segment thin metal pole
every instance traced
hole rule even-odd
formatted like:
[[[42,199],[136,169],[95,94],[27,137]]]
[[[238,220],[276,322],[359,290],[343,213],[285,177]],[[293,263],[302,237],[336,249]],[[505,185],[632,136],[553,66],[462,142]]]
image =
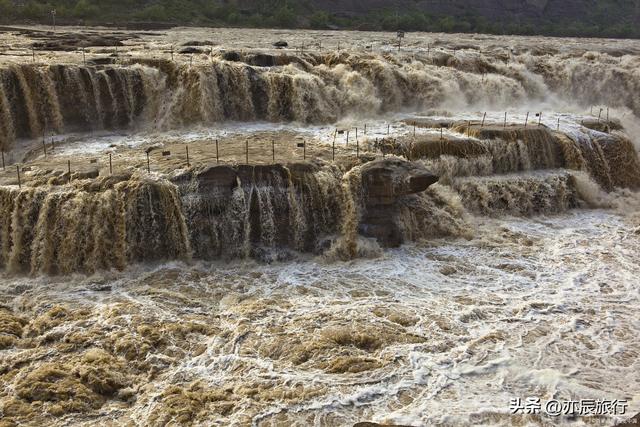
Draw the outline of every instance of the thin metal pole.
[[[414,122],[413,125],[413,136],[415,139],[416,133],[416,122]]]
[[[189,151],[188,144],[186,147],[186,153],[187,167],[191,167],[190,166]]]
[[[471,124],[469,120],[468,122],[467,133],[467,137],[470,138],[470,130]]]
[[[443,129],[441,126],[440,131],[440,139],[442,142],[443,138]]]
[[[529,112],[527,112],[526,115],[525,123],[524,126],[527,127],[529,115]]]
[[[110,175],[114,174],[113,173],[112,160],[112,153],[109,153],[109,167]]]
[[[304,140],[303,143],[303,160],[306,160],[306,140]]]
[[[349,130],[347,130],[346,135],[346,146],[348,146],[349,138]]]
[[[33,47],[32,48],[32,60],[35,64],[35,51]]]
[[[335,146],[336,142],[335,133],[334,136],[332,147],[332,160],[336,161],[335,160]]]
[[[170,49],[171,55],[171,60],[173,63],[174,59],[173,46],[172,44]]]
[[[359,142],[357,138],[356,140],[356,150],[357,158],[359,158]]]
[[[18,184],[19,188],[21,188],[21,182],[20,173],[20,169],[18,165],[16,167],[17,172]]]
[[[45,142],[47,126],[48,124],[46,118],[44,122],[42,137],[43,135],[42,141],[43,139],[43,145]]]
[[[275,162],[275,140],[272,139],[272,160],[274,164]]]
[[[358,129],[356,126],[355,131],[355,136],[357,142],[358,136]]]
[[[504,117],[504,126],[502,127],[506,128],[507,120],[507,112],[505,112]]]
[[[485,111],[483,117],[482,121],[481,128],[483,128],[485,123],[486,116],[486,112]]]
[[[391,134],[390,133],[390,124],[388,124],[387,129],[387,135]]]
[[[69,159],[68,161],[68,181],[70,184],[71,180],[71,163]]]
[[[248,166],[249,162],[249,144],[247,139],[245,142],[246,150],[245,149],[246,158],[246,163]]]
[[[559,132],[560,124],[560,117],[558,117],[557,122],[557,129]]]
[[[367,125],[365,122],[364,127],[364,133],[366,136],[367,130]]]
[[[150,172],[150,158],[148,150],[146,153],[147,161],[147,170],[149,174]]]
[[[218,139],[215,140],[216,146],[216,163],[219,164],[219,154]]]

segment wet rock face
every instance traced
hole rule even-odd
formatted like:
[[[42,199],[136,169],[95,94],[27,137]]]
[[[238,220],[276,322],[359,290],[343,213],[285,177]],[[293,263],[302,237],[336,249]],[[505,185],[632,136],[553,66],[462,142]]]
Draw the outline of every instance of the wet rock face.
[[[398,159],[384,159],[371,162],[362,167],[362,177],[364,214],[358,230],[363,236],[376,238],[381,245],[388,247],[396,247],[403,243],[402,233],[398,224],[399,204],[400,199],[409,198],[413,195],[421,192],[437,182],[439,178],[424,168],[416,164]]]
[[[222,54],[222,59],[232,62],[242,62],[248,65],[259,67],[273,67],[279,65],[285,65],[289,61],[284,61],[281,57],[277,57],[273,55],[264,53],[245,54],[235,51],[227,51]]]
[[[238,62],[242,60],[242,56],[238,52],[234,51],[223,52],[222,58],[227,61]]]
[[[174,179],[180,190],[184,215],[188,225],[194,257],[200,259],[233,258],[254,258],[266,260],[288,258],[288,251],[317,252],[323,237],[334,234],[338,227],[341,197],[340,188],[341,172],[333,166],[307,162],[284,165],[259,165],[217,166],[187,173]]]
[[[259,53],[255,54],[249,56],[246,61],[248,64],[260,67],[272,67],[277,65],[277,58],[273,55]]]
[[[196,47],[188,46],[190,47],[185,47],[179,50],[178,53],[181,54],[201,54],[205,52],[203,49]]]
[[[615,130],[622,130],[623,128],[619,120],[614,119],[610,120],[600,119],[587,119],[582,121],[582,126],[594,130],[605,133],[610,133]]]
[[[33,45],[34,50],[53,51],[74,51],[80,48],[89,47],[111,47],[124,46],[123,41],[138,38],[136,34],[81,34],[61,32],[59,33],[54,33],[39,31],[34,31],[29,34],[31,38],[42,41],[36,41]]]
[[[343,170],[327,164],[304,162],[281,165],[247,166],[215,166],[192,172],[173,179],[180,189],[185,220],[188,225],[194,258],[213,259],[221,257],[244,257],[265,258],[285,256],[288,250],[318,253],[323,251],[321,243],[325,237],[336,234],[345,218],[344,197],[355,197],[361,199],[362,214],[357,231],[364,236],[376,238],[382,246],[392,247],[400,245],[403,241],[399,219],[399,206],[437,181],[438,177],[416,164],[399,159],[385,159],[368,162],[360,168],[362,180],[350,196],[343,194]]]
[[[370,162],[362,167],[362,180],[366,196],[366,206],[390,205],[394,203],[399,197],[420,192],[425,190],[431,185],[438,181],[438,177],[416,164],[398,159],[383,159]]]
[[[283,183],[285,187],[288,185],[288,172],[282,165],[272,165],[266,166],[258,165],[254,166],[244,165],[240,165],[233,167],[224,165],[208,167],[194,174],[193,178],[197,183],[196,193],[203,195],[212,194],[221,199],[229,199],[234,189],[242,182],[257,182],[263,185],[273,185],[273,180],[277,179],[278,183]],[[175,183],[183,183],[189,176],[181,176],[175,179]]]

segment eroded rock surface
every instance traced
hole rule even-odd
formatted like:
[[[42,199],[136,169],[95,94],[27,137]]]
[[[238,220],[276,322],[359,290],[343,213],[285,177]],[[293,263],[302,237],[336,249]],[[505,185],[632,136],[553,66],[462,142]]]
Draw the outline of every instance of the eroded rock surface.
[[[414,194],[422,192],[438,181],[438,177],[416,164],[397,159],[383,159],[368,163],[362,167],[362,182],[364,194],[364,212],[359,230],[364,236],[377,238],[378,242],[388,247],[399,246],[403,240],[397,217],[400,213],[398,203],[399,199],[410,197]]]

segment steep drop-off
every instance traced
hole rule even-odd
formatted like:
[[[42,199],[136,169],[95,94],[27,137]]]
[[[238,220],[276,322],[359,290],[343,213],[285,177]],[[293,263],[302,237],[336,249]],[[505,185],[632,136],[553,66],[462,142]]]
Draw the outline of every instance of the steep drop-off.
[[[163,130],[196,125],[209,125],[230,120],[314,123],[331,123],[343,117],[375,117],[389,113],[437,108],[502,108],[568,99],[580,105],[591,105],[596,102],[630,109],[640,115],[640,102],[635,94],[640,90],[640,82],[636,70],[639,65],[637,57],[599,58],[586,54],[582,57],[536,56],[524,55],[517,64],[506,57],[468,53],[454,55],[440,51],[407,56],[343,53],[280,55],[229,52],[212,56],[206,65],[183,65],[166,60],[148,59],[132,59],[121,66],[37,65],[11,65],[0,68],[0,146],[7,152],[17,139],[40,137],[43,133],[116,129],[150,129]]]

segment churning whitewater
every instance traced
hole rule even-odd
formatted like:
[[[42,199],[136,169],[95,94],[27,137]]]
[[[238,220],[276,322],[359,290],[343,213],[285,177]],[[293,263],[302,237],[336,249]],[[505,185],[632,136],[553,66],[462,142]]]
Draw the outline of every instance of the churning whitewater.
[[[0,59],[0,326],[0,425],[160,425],[349,426],[365,421],[396,425],[614,425],[640,411],[640,287],[640,160],[640,42],[413,33],[399,52],[390,33],[179,29],[132,33],[70,28],[51,34],[39,28],[3,28],[0,37],[7,45]],[[511,414],[510,401],[531,397],[547,400],[617,400],[627,402],[626,414],[589,417]],[[102,37],[121,40],[120,51],[95,40]],[[288,38],[291,47],[276,50],[271,43]]]

